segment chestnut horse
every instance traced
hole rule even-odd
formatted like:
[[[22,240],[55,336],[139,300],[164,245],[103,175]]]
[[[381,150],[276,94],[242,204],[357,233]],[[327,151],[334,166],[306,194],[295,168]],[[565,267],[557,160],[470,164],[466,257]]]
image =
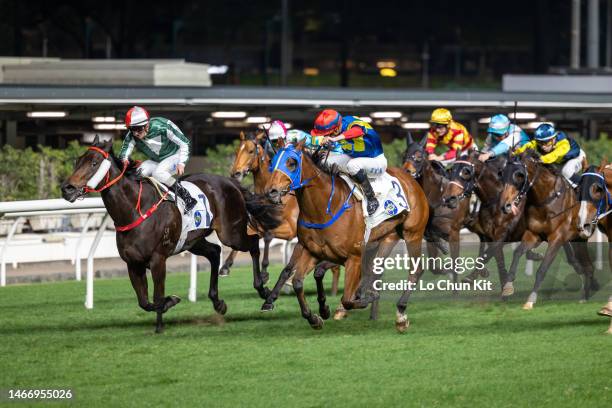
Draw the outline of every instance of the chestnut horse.
[[[598,223],[598,227],[608,236],[608,257],[609,267],[612,268],[612,235],[612,197],[609,192],[612,188],[612,166],[602,164],[597,168],[592,166],[582,175],[580,184],[581,206],[586,202],[590,201],[592,205],[588,206],[583,212],[584,218],[592,223]],[[610,296],[607,304],[602,307],[598,314],[604,316],[612,318],[612,296]],[[612,335],[612,319],[607,333]]]
[[[231,176],[240,182],[249,173],[253,174],[254,184],[254,190],[256,194],[263,194],[265,186],[271,175],[269,167],[270,160],[261,142],[265,133],[261,132],[254,137],[248,136],[240,132],[240,143],[236,150],[236,156],[231,169]],[[272,231],[263,231],[263,237],[265,245],[262,263],[262,276],[267,277],[269,245],[272,238],[276,238],[291,241],[297,236],[297,222],[299,209],[294,195],[285,195],[282,200],[282,224]],[[327,269],[331,267],[333,275],[332,286],[332,296],[336,295],[337,291],[340,267],[326,262],[317,265],[317,269]],[[221,269],[220,274],[228,273],[237,251],[232,251]]]
[[[77,159],[74,170],[61,187],[63,198],[71,202],[91,191],[101,192],[102,199],[109,214],[117,226],[127,226],[141,221],[136,227],[116,233],[117,248],[121,257],[127,264],[129,276],[140,306],[145,311],[157,313],[156,333],[163,330],[162,315],[181,300],[177,296],[165,296],[166,259],[174,254],[182,230],[182,217],[176,205],[172,202],[161,199],[155,186],[140,179],[134,161],[125,166],[112,152],[112,142],[100,143],[96,135],[93,145]],[[247,234],[247,226],[252,220],[258,228],[276,228],[279,223],[276,207],[267,203],[260,197],[252,194],[231,179],[214,175],[196,174],[182,178],[195,184],[206,194],[213,216],[211,228],[190,231],[184,244],[178,251],[186,250],[207,258],[211,264],[210,286],[208,295],[216,312],[226,314],[227,305],[218,295],[218,273],[221,250],[219,246],[204,239],[214,231],[223,244],[238,250],[250,252],[253,266],[254,284],[261,297],[266,298],[269,292],[261,279],[259,267],[259,236]],[[106,183],[102,180],[94,190],[87,186],[102,166],[106,167]],[[154,284],[153,303],[149,302],[146,268],[150,269]],[[141,209],[149,209],[143,217]]]
[[[365,222],[361,204],[354,196],[348,185],[340,180],[334,169],[330,170],[322,163],[324,155],[315,155],[314,160],[304,149],[304,145],[302,141],[295,146],[289,145],[278,152],[274,159],[274,171],[266,186],[266,195],[274,202],[281,202],[282,196],[294,189],[300,210],[298,225],[298,243],[287,266],[281,274],[288,276],[295,268],[293,285],[303,316],[315,330],[322,328],[323,320],[330,317],[329,309],[325,303],[325,294],[321,276],[315,275],[320,316],[312,313],[304,295],[303,284],[304,277],[322,260],[345,265],[345,281],[342,302],[345,309],[364,308],[379,295],[372,292],[368,279],[362,279],[362,270],[371,275],[371,264],[369,259],[362,263],[362,251],[364,247]],[[421,256],[421,244],[427,223],[429,207],[424,192],[413,178],[399,168],[388,168],[388,173],[396,177],[400,182],[410,207],[410,212],[404,211],[382,223],[371,231],[368,243],[368,251],[379,257],[386,257],[402,237],[411,257]],[[398,331],[404,332],[409,324],[406,313],[407,303],[411,292],[408,288],[398,301],[395,325]],[[419,268],[409,278],[416,283],[423,271]]]
[[[549,243],[542,262],[537,270],[533,289],[523,307],[526,311],[532,309],[537,300],[537,293],[544,279],[546,273],[561,246],[570,241],[584,241],[590,237],[594,230],[594,225],[584,221],[582,206],[575,192],[563,176],[540,163],[538,153],[529,149],[508,163],[503,174],[504,187],[500,199],[500,206],[505,213],[516,212],[514,208],[526,200],[525,214],[527,225],[520,244],[514,254],[507,281],[504,285],[503,295],[513,294],[513,285],[519,260],[525,251],[534,248],[543,240]],[[572,245],[584,277],[584,301],[590,297],[592,286],[596,285],[593,276],[593,267],[586,246],[587,245]]]

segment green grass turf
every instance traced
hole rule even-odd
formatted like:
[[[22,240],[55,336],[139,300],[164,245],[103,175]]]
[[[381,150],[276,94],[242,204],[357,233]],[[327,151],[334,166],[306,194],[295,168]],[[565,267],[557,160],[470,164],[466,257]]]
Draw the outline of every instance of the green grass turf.
[[[250,270],[237,267],[229,278],[220,280],[220,293],[229,306],[224,319],[215,314],[206,296],[209,273],[199,273],[199,302],[186,301],[188,274],[172,274],[167,279],[167,293],[182,295],[184,300],[166,315],[166,332],[158,336],[153,333],[154,315],[140,310],[127,278],[95,281],[95,310],[83,309],[84,282],[66,282],[12,286],[0,289],[0,388],[73,388],[75,395],[74,406],[331,406],[509,406],[612,406],[612,337],[604,334],[609,322],[595,313],[601,305],[601,300],[589,302],[542,300],[532,312],[519,309],[523,296],[509,302],[434,300],[424,298],[410,303],[411,328],[402,336],[393,329],[394,310],[392,301],[382,301],[379,321],[369,321],[367,311],[354,312],[343,322],[327,321],[322,331],[313,331],[301,316],[294,296],[281,295],[274,312],[264,314],[258,312],[262,303],[252,288]],[[313,279],[309,276],[306,287],[312,308],[317,311]],[[327,297],[333,311],[340,297]],[[270,274],[274,279],[281,267],[275,266]]]

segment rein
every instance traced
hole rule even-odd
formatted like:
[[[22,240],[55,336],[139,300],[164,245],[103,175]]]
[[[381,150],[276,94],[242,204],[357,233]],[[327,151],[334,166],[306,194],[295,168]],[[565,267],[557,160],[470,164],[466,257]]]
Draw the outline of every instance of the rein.
[[[353,194],[355,190],[356,186],[354,186],[339,210],[325,223],[314,223],[305,221],[298,217],[298,224],[307,228],[314,229],[324,229],[334,224],[346,210],[353,206],[348,203]],[[331,190],[326,210],[326,214],[331,215],[331,204],[335,191],[335,175],[331,175],[332,183]]]
[[[159,201],[151,207],[143,214],[141,210],[142,180],[140,182],[137,202],[135,208],[141,216],[138,219],[128,225],[122,226],[115,226],[116,231],[121,232],[128,231],[137,227],[157,210],[159,205],[165,200],[169,193],[169,191],[162,195]],[[114,179],[109,181],[110,177],[110,166],[107,168],[105,178],[105,184],[99,188],[91,188],[88,186],[85,187],[84,192],[85,194],[91,192],[100,192],[110,187],[119,181],[123,176],[128,166],[128,162],[124,162],[123,168],[120,174]],[[110,164],[109,153],[98,147],[94,146],[90,146],[88,150],[96,151],[102,155]],[[99,175],[95,174],[92,179]]]

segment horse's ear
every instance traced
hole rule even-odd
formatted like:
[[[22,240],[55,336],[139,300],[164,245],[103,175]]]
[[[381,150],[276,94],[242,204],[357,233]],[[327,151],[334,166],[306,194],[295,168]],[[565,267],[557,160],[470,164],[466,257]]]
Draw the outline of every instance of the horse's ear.
[[[94,146],[99,144],[100,140],[98,139],[100,139],[98,134],[96,134],[92,143],[93,146],[94,144]]]
[[[103,150],[110,152],[112,149],[113,143],[112,138],[109,138],[107,141],[103,142]]]
[[[427,135],[425,135],[420,142],[421,143],[419,143],[422,148],[425,148],[427,141]]]
[[[246,139],[246,136],[244,132],[242,131],[240,131],[240,140],[243,141]]]
[[[415,142],[410,131],[407,134],[406,142],[408,147]]]
[[[605,158],[602,158],[600,162],[600,164],[597,170],[599,173],[603,172],[605,165],[607,161]]]

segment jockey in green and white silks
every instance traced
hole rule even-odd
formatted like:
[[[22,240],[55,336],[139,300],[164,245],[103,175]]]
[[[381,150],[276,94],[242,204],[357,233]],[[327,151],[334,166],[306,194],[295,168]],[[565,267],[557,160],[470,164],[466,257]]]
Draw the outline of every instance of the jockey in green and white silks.
[[[158,117],[150,118],[146,110],[135,105],[127,112],[125,122],[126,126],[129,130],[124,140],[119,156],[121,160],[128,160],[135,147],[149,158],[138,167],[142,176],[150,176],[172,189],[185,202],[185,213],[189,212],[196,205],[196,201],[181,184],[175,180],[174,175],[180,176],[184,174],[184,170],[190,154],[190,142],[173,122],[167,119]]]

